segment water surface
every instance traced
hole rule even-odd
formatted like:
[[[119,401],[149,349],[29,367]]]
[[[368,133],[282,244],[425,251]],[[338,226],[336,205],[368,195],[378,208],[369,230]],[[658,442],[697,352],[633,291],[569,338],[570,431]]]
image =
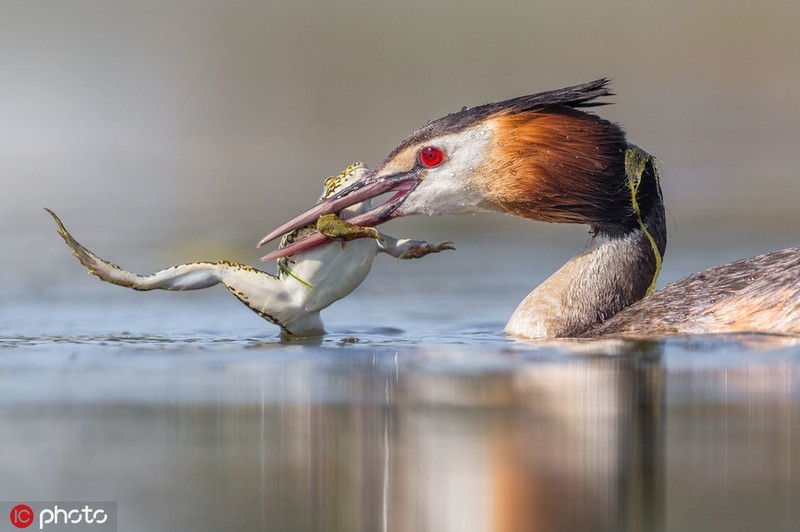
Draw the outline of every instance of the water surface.
[[[497,530],[796,530],[800,525],[800,347],[795,339],[749,335],[642,341],[528,343],[505,338],[500,331],[517,300],[570,251],[539,247],[535,264],[507,260],[499,271],[486,258],[531,254],[499,243],[488,249],[467,243],[456,253],[410,263],[381,259],[365,286],[324,313],[330,333],[321,339],[281,343],[275,328],[258,319],[221,289],[195,293],[138,293],[99,283],[68,261],[47,285],[15,290],[0,309],[0,476],[0,500],[117,500],[121,530]],[[677,256],[665,277],[678,276],[698,258]]]

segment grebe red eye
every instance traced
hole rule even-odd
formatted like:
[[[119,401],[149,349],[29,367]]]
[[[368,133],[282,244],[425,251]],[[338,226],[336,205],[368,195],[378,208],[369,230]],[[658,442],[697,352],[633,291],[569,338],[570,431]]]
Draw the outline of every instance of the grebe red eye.
[[[438,148],[429,146],[421,149],[418,157],[421,165],[430,168],[436,167],[442,163],[444,159],[444,153]]]

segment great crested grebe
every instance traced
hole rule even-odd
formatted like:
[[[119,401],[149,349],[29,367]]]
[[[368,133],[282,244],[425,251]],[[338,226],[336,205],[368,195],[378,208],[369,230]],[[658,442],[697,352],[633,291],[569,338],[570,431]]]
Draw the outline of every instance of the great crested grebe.
[[[595,99],[611,95],[607,79],[462,110],[428,123],[403,140],[371,173],[265,236],[260,245],[283,233],[325,215],[388,192],[395,193],[388,202],[349,220],[360,225],[375,225],[400,216],[500,212],[540,221],[588,224],[592,233],[582,250],[523,300],[504,329],[511,335],[530,338],[621,336],[651,337],[675,334],[742,332],[800,334],[800,248],[792,248],[715,267],[671,284],[652,295],[665,250],[667,237],[659,175],[653,158],[627,141],[620,126],[580,109],[604,104]],[[313,234],[289,247],[266,255],[271,258],[324,243],[325,235]]]
[[[335,217],[323,217],[315,224],[294,229],[283,236],[280,246],[283,250],[293,242],[318,229],[330,237],[342,240],[304,252],[288,254],[278,261],[277,276],[246,265],[225,261],[181,264],[146,276],[138,275],[100,258],[77,242],[69,233],[55,213],[47,209],[58,225],[59,232],[80,262],[93,274],[110,283],[142,291],[158,289],[177,291],[203,289],[222,283],[238,299],[263,318],[279,326],[285,336],[315,336],[324,332],[320,311],[355,290],[366,277],[378,252],[384,252],[400,259],[418,258],[428,254],[454,248],[451,241],[435,245],[420,240],[398,239],[380,233],[373,228],[354,226]],[[321,200],[357,181],[368,172],[364,163],[355,163],[336,176],[328,177]],[[343,210],[343,215],[356,216],[371,209],[371,202],[367,200]]]

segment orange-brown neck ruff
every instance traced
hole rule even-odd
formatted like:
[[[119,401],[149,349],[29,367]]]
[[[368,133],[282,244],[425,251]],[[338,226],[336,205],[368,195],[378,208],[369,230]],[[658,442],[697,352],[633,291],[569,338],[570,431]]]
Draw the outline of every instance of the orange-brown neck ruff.
[[[583,223],[592,226],[594,230],[614,235],[627,233],[637,225],[625,174],[625,153],[627,145],[623,132],[618,126],[594,115],[563,106],[555,106],[536,111],[502,115],[492,118],[496,139],[488,166],[492,169],[487,178],[487,188],[491,199],[511,214],[549,222]]]

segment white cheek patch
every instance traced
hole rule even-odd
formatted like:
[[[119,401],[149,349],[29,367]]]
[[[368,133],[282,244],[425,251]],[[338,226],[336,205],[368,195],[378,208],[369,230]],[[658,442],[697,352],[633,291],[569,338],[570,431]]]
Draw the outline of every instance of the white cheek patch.
[[[421,182],[398,209],[398,214],[406,215],[415,214],[460,214],[490,211],[486,203],[485,187],[480,184],[485,177],[479,174],[479,167],[486,159],[494,134],[490,124],[481,125],[435,139],[429,144],[444,150],[447,159],[438,167],[426,171]]]

